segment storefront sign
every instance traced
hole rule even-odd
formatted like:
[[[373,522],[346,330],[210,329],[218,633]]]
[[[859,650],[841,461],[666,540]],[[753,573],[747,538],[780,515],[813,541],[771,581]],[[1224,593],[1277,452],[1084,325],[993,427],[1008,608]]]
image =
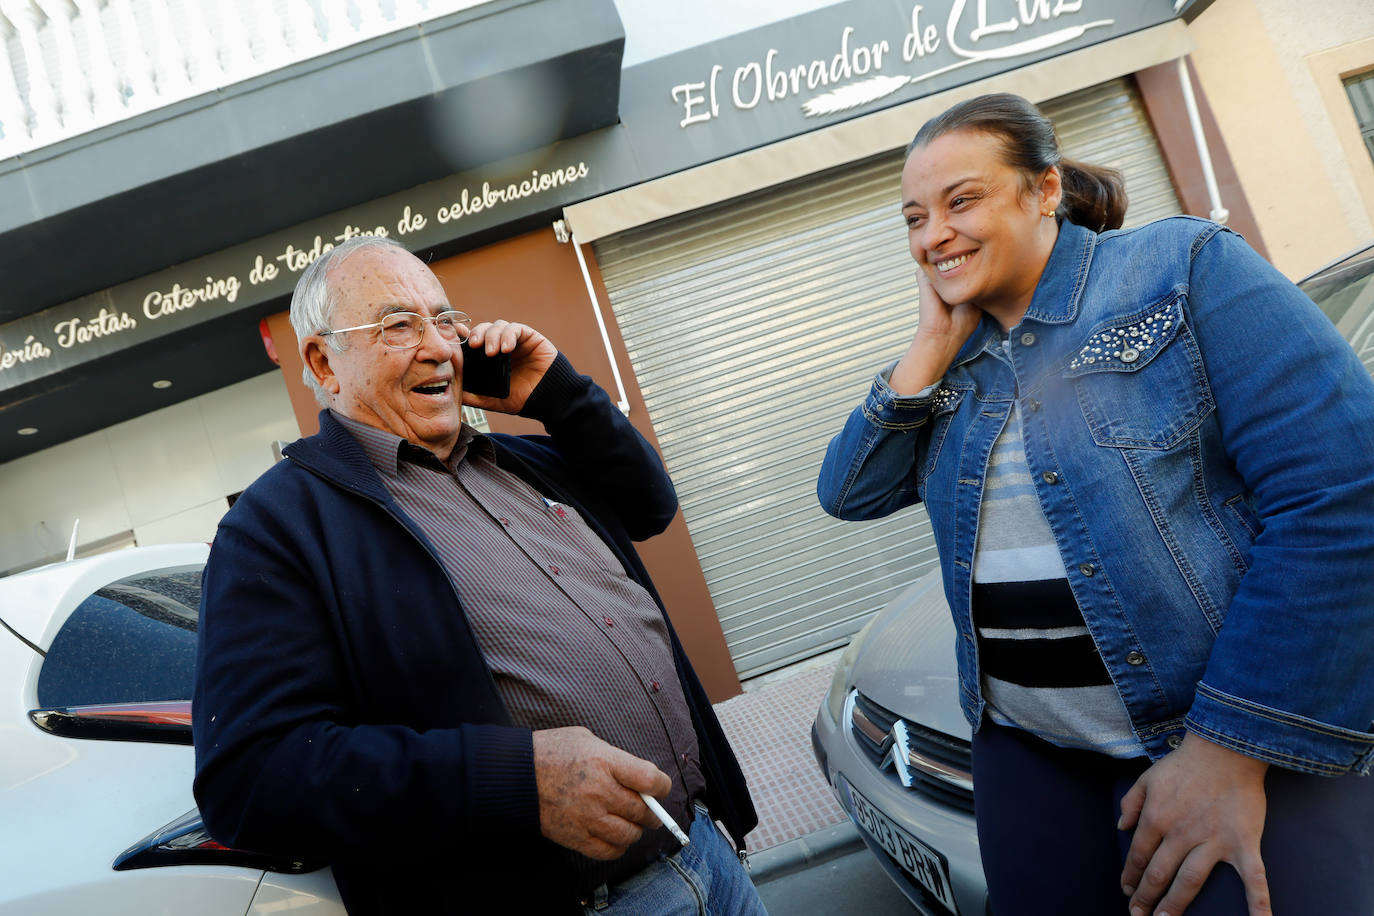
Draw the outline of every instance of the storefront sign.
[[[679,127],[704,123],[719,115],[722,98],[736,110],[747,111],[762,103],[799,102],[804,115],[814,117],[852,110],[890,95],[902,88],[986,60],[1015,62],[1019,58],[1078,40],[1091,30],[1112,27],[1113,18],[1085,21],[1084,0],[1018,0],[1005,12],[991,13],[989,0],[955,0],[941,26],[933,22],[922,4],[913,5],[906,34],[872,41],[860,41],[855,26],[845,25],[840,33],[835,54],[798,62],[784,58],[778,48],[769,48],[762,58],[729,67],[714,63],[706,80],[678,84],[670,90],[685,112]],[[942,48],[957,59],[950,63],[940,63]],[[1058,27],[1046,33],[1036,27],[1053,21]]]
[[[416,251],[556,212],[563,206],[801,134],[835,122],[1017,68],[1174,19],[1172,0],[847,0],[793,18],[631,67],[621,73],[620,124],[566,140],[540,151],[409,189],[0,325],[0,393],[227,314],[284,302],[304,268],[340,241],[362,234],[393,236]]]
[[[416,250],[454,239],[454,224],[461,221],[465,230],[476,231],[558,207],[572,199],[607,189],[592,162],[616,160],[605,140],[576,141],[472,173],[437,181],[252,242],[22,318],[0,327],[0,391],[16,387],[119,350],[180,331],[192,325],[289,295],[303,269],[338,243],[360,235],[389,236]]]
[[[684,168],[812,130],[825,124],[937,92],[1166,22],[1174,17],[1171,0],[929,0],[899,3],[852,0],[625,70],[622,86],[621,118],[642,161]]]

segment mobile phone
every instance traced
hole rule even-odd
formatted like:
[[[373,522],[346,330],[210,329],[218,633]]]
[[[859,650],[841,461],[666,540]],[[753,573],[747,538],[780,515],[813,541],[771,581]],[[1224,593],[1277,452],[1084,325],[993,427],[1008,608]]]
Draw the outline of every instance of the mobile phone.
[[[475,348],[470,345],[465,345],[463,351],[463,366],[462,379],[464,391],[476,395],[502,399],[510,395],[510,382],[511,362],[509,353],[501,352],[494,356],[488,356],[484,346]]]

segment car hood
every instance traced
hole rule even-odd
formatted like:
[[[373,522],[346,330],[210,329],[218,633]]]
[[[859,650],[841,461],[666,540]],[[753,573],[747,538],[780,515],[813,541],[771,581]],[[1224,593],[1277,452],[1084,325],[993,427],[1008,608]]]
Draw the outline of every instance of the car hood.
[[[959,705],[960,694],[955,657],[956,635],[938,570],[928,574],[901,593],[875,617],[851,669],[850,682],[869,699],[908,720],[955,737],[969,739],[972,733]]]

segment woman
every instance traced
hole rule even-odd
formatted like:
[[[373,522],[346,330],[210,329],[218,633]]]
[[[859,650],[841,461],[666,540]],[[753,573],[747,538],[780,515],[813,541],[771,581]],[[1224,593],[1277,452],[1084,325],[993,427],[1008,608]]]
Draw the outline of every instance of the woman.
[[[919,326],[903,357],[880,376],[828,450],[817,489],[824,508],[840,518],[869,520],[924,501],[934,527],[948,602],[954,615],[964,712],[973,726],[976,819],[993,908],[1010,914],[1269,914],[1307,914],[1374,913],[1374,780],[1363,778],[1374,756],[1374,425],[1374,384],[1344,340],[1311,302],[1232,233],[1212,223],[1182,216],[1119,232],[1125,201],[1118,174],[1062,160],[1049,121],[1020,97],[998,94],[963,102],[921,127],[902,174],[902,208],[920,286]]]

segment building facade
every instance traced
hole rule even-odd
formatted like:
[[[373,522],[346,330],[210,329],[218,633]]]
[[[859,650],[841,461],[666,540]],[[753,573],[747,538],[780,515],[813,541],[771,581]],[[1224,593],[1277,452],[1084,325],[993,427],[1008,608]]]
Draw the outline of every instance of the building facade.
[[[209,537],[232,499],[274,460],[274,443],[313,431],[316,420],[284,311],[297,275],[326,246],[356,233],[388,233],[430,261],[456,305],[479,319],[504,317],[536,325],[609,391],[662,453],[681,494],[681,517],[643,552],[691,655],[717,699],[738,691],[739,680],[841,644],[898,590],[935,565],[929,527],[919,509],[871,526],[843,526],[818,510],[813,485],[824,447],[877,368],[901,353],[915,326],[916,290],[896,193],[903,148],[922,121],[962,98],[1002,89],[1031,97],[1054,120],[1068,156],[1122,169],[1131,199],[1128,225],[1179,212],[1224,219],[1295,279],[1374,235],[1374,129],[1363,76],[1374,71],[1374,9],[1356,0],[1333,0],[1316,13],[1296,0],[951,0],[662,4],[651,0],[493,0],[484,4],[355,0],[330,32],[326,2],[257,2],[256,17],[210,48],[175,41],[193,17],[171,0],[102,0],[65,4],[0,1],[0,156],[0,273],[0,573],[81,551]],[[184,97],[119,116],[121,102],[179,88]],[[532,431],[527,420],[473,417],[496,431]],[[144,35],[142,58],[114,36]],[[105,67],[89,63],[105,26]],[[86,88],[57,77],[77,67]]]

